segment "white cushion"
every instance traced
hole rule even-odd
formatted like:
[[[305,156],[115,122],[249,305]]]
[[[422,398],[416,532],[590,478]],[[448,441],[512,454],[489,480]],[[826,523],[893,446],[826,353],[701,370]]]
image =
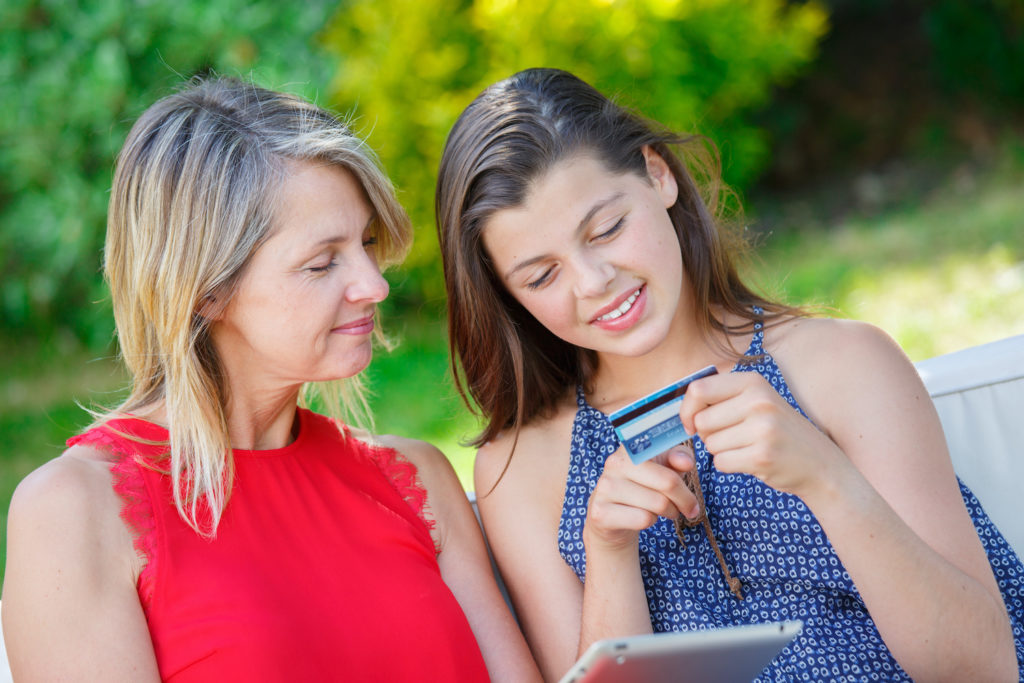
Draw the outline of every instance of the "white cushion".
[[[0,629],[0,683],[12,683],[12,677],[9,666],[6,650],[4,645],[2,629]]]
[[[992,520],[1020,557],[1024,555],[1024,508],[1021,502],[1024,486],[1024,334],[918,362],[916,367],[932,398],[940,417],[955,470],[977,497]]]

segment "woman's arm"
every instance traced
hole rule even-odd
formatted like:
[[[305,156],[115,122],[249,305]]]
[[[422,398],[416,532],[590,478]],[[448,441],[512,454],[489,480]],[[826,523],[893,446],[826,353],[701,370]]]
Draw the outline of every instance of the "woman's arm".
[[[141,565],[134,551],[132,537],[119,515],[120,502],[113,490],[109,468],[98,452],[77,446],[29,475],[17,488],[11,502],[8,520],[7,555],[3,593],[3,630],[14,680],[158,681],[159,675],[145,617],[134,585]]]
[[[502,596],[494,578],[481,531],[465,493],[451,465],[439,450],[423,442],[387,437],[385,442],[396,448],[417,467],[420,480],[427,493],[429,511],[435,522],[434,535],[439,548],[438,561],[442,576],[464,611],[482,652],[491,679],[495,681],[540,681],[539,672],[522,635]]]
[[[849,321],[803,320],[774,331],[771,349],[799,402],[818,429],[793,411],[757,373],[742,373],[709,378],[691,386],[682,408],[683,423],[699,432],[720,470],[750,472],[775,488],[799,495],[817,518],[858,589],[885,642],[905,670],[917,680],[1017,680],[1013,642],[1006,611],[985,554],[960,495],[937,415],[919,376],[896,344],[877,328]]]

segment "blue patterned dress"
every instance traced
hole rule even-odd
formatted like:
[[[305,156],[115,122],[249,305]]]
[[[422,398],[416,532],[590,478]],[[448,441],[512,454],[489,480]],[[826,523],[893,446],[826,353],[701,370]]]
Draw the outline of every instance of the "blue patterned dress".
[[[858,592],[814,515],[798,497],[772,489],[751,475],[719,473],[698,437],[693,446],[710,524],[731,572],[742,581],[744,600],[738,600],[728,588],[715,555],[701,525],[685,530],[685,547],[679,541],[673,521],[662,518],[639,535],[640,562],[654,631],[681,631],[795,619],[803,620],[803,630],[762,673],[757,681],[889,681],[910,679],[887,649]],[[573,427],[569,470],[558,538],[560,553],[582,582],[587,563],[581,534],[589,500],[606,460],[620,445],[607,416],[588,404],[581,389],[577,389],[578,408]],[[960,482],[961,493],[986,551],[1011,618],[1020,674],[1024,682],[1024,565],[986,515],[976,497]],[[775,362],[762,348],[763,332],[758,323],[747,356],[760,356],[755,363],[737,365],[733,370],[759,372],[796,409],[803,414]]]

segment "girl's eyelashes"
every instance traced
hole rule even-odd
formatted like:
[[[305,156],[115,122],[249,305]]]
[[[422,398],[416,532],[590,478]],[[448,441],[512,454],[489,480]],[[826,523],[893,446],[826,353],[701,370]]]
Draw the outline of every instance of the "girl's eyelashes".
[[[377,237],[373,236],[369,236],[364,239],[362,243],[364,247],[369,247],[377,245],[378,241]]]
[[[526,287],[530,289],[537,289],[547,282],[550,278],[554,270],[553,266],[547,269],[537,278],[526,283]]]
[[[626,217],[624,215],[609,229],[593,237],[592,240],[602,240],[610,238],[619,232],[624,225]]]
[[[614,225],[608,229],[592,237],[590,241],[605,241],[613,238],[617,233],[621,231],[625,224],[626,216],[624,215],[616,221]],[[555,266],[551,266],[544,271],[540,276],[526,283],[527,288],[533,290],[537,289],[547,283],[553,275],[555,270]]]

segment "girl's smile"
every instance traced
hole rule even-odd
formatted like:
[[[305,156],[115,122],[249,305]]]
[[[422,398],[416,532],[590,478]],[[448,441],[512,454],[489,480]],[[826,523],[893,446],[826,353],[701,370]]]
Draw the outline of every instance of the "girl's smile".
[[[591,322],[595,325],[610,331],[621,331],[629,328],[641,318],[646,304],[646,286],[642,286],[618,299],[621,303],[614,303],[607,307]]]
[[[676,181],[661,158],[648,151],[648,176],[610,172],[602,161],[584,153],[561,161],[534,182],[522,205],[496,212],[485,222],[482,242],[510,294],[548,329],[567,342],[596,351],[629,356],[643,355],[659,345],[677,318],[683,276],[680,246],[666,209],[674,204],[677,194]]]

